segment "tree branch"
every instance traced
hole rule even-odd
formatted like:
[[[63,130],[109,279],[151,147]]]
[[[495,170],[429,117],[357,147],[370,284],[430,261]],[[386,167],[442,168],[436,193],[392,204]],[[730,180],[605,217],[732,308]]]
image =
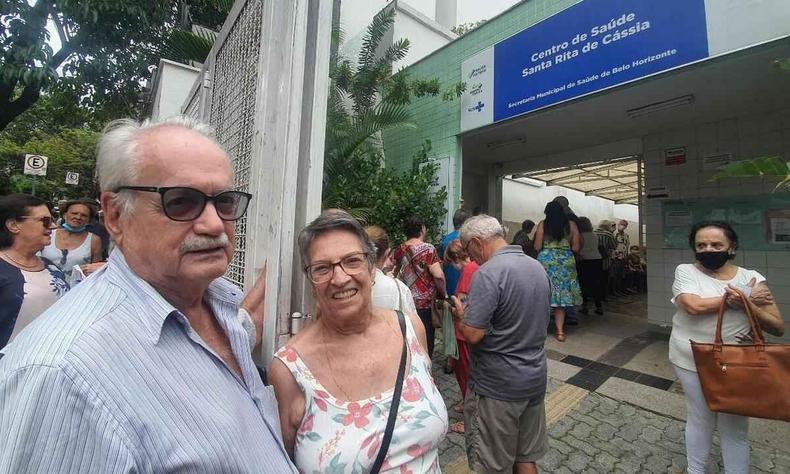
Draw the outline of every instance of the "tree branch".
[[[0,103],[0,131],[4,130],[16,117],[20,115],[33,105],[40,98],[40,88],[35,87],[28,85],[23,90],[21,94],[17,99],[9,102],[6,98],[5,103]]]

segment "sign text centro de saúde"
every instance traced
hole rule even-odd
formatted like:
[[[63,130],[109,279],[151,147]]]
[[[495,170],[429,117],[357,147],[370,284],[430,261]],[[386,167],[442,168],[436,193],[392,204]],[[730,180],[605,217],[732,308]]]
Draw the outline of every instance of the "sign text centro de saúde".
[[[466,59],[461,65],[462,79],[467,86],[461,102],[461,130],[465,131],[526,113],[667,70],[774,38],[789,28],[776,25],[790,14],[790,1],[783,5],[781,0],[767,0],[771,5],[758,9],[712,0],[584,0]],[[726,29],[736,20],[752,26],[727,36],[716,32],[722,28]]]

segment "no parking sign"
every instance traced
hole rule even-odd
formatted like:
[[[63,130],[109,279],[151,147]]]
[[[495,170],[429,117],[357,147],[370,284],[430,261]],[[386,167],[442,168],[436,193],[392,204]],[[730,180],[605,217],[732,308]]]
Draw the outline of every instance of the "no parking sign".
[[[65,178],[65,183],[71,185],[78,185],[79,183],[79,173],[75,172],[67,172]]]
[[[32,175],[45,176],[47,169],[48,157],[39,155],[27,154],[25,155],[24,170],[24,174]]]

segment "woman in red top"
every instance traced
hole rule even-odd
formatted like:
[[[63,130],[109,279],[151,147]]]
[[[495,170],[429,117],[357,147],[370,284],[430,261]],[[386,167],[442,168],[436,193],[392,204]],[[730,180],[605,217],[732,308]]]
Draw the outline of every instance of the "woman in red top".
[[[465,307],[467,296],[470,291],[473,276],[480,266],[471,260],[458,238],[449,244],[445,253],[445,260],[462,271],[456,290],[456,296]],[[462,396],[461,404],[455,406],[454,410],[459,413],[463,412],[463,405],[467,391],[470,366],[470,354],[468,346],[460,330],[461,319],[455,318],[454,322],[459,358],[455,365],[454,370]],[[458,433],[464,433],[464,422],[460,421],[451,425],[451,430]]]
[[[394,274],[408,286],[412,293],[417,313],[422,321],[426,331],[429,357],[433,354],[435,331],[431,318],[431,308],[438,294],[440,298],[446,298],[447,294],[444,274],[435,247],[431,244],[424,242],[427,230],[422,219],[412,216],[405,221],[403,229],[408,239],[396,249],[393,258],[396,263]]]

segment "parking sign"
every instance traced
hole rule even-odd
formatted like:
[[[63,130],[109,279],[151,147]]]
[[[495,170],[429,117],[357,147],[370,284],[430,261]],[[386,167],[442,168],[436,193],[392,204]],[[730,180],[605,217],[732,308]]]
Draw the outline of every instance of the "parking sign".
[[[65,183],[71,185],[78,185],[79,183],[79,173],[75,172],[66,172]]]
[[[32,175],[45,176],[47,169],[48,157],[39,155],[27,154],[25,156],[24,170],[24,174]]]

